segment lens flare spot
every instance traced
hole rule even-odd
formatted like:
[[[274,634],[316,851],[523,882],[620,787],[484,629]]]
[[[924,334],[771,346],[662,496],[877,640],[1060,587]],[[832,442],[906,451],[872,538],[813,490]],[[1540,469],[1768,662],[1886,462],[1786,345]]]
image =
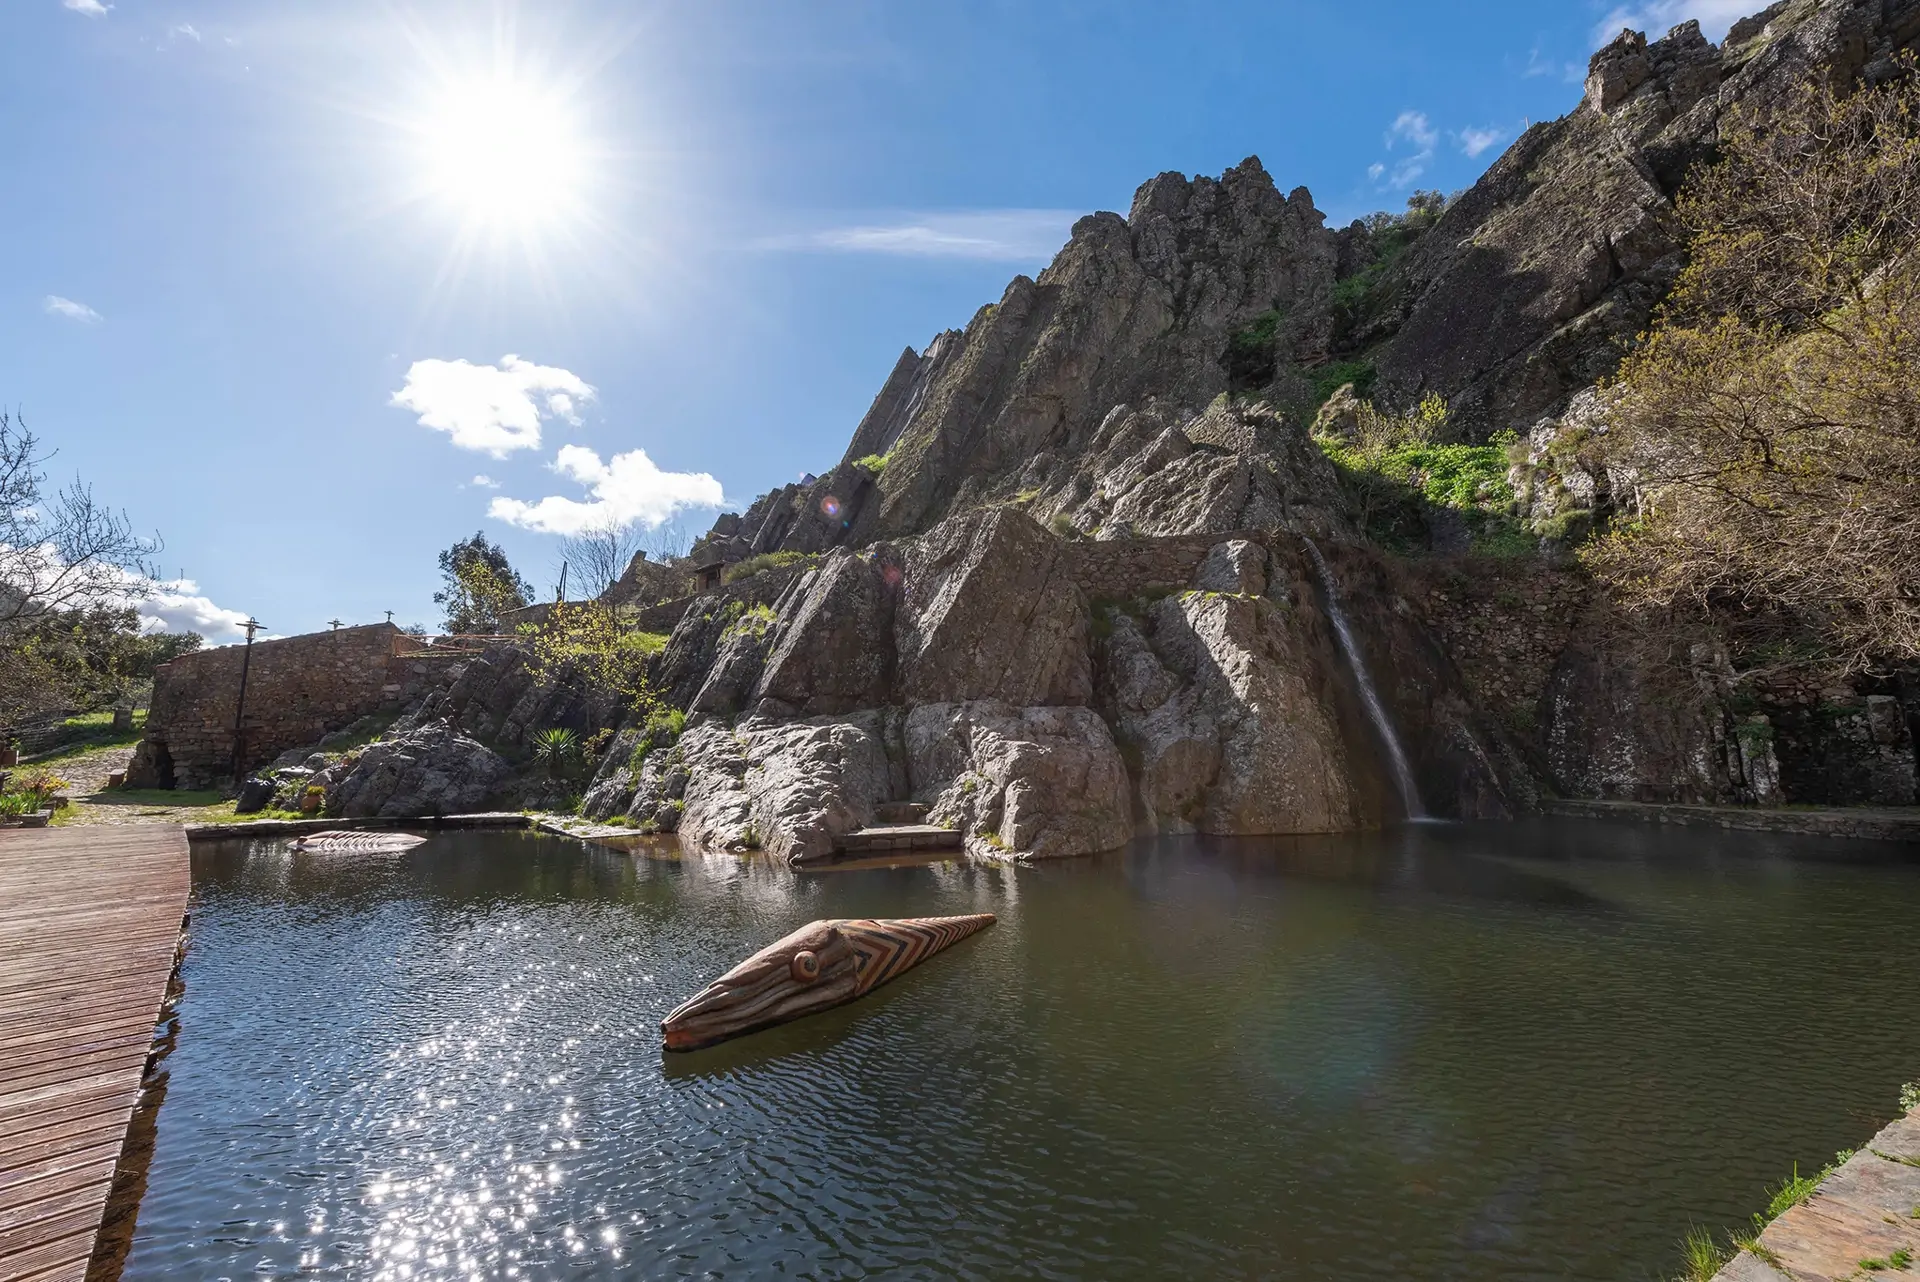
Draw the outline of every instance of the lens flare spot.
[[[841,513],[841,505],[838,499],[832,495],[828,495],[821,500],[820,507],[822,513],[830,519],[838,519]]]

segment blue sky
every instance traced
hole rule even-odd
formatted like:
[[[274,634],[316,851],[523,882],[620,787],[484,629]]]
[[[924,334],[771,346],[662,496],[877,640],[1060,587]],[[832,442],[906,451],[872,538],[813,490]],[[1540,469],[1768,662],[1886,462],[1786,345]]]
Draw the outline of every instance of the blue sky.
[[[166,587],[142,609],[222,642],[247,611],[281,634],[386,617],[437,626],[435,553],[478,528],[503,542],[530,580],[550,591],[558,531],[603,518],[706,527],[715,511],[833,462],[903,347],[919,347],[1046,263],[1079,213],[1126,208],[1135,186],[1163,169],[1212,174],[1257,153],[1283,190],[1306,184],[1332,223],[1401,204],[1411,189],[1467,186],[1527,122],[1570,111],[1589,52],[1623,21],[1655,31],[1698,16],[1713,39],[1756,1],[1345,3],[846,2],[411,4],[329,0],[6,0],[0,21],[0,160],[10,180],[0,233],[0,399],[60,452],[53,466],[163,535]]]

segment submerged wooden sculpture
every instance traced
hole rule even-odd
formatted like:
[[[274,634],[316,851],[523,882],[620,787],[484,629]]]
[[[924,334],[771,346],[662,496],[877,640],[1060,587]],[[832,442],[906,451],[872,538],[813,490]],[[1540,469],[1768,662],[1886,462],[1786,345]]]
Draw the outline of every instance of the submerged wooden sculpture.
[[[411,834],[391,832],[362,832],[330,830],[299,837],[293,844],[293,849],[317,853],[336,854],[378,854],[403,852],[423,843],[426,838]]]
[[[949,917],[893,919],[831,919],[812,922],[756,953],[668,1014],[661,1025],[666,1049],[680,1051],[696,1049],[849,1002],[996,921],[992,913]]]

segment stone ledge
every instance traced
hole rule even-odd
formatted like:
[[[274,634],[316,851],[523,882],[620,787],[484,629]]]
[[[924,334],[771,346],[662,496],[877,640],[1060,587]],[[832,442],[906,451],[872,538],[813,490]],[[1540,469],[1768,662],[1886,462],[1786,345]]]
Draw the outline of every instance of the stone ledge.
[[[323,818],[296,820],[262,820],[212,824],[184,824],[189,840],[209,840],[229,836],[279,836],[321,831],[372,830],[398,828],[526,828],[534,825],[530,816],[517,812],[484,812],[464,815],[351,818]]]
[[[874,826],[845,833],[836,844],[836,853],[843,852],[853,855],[882,851],[911,850],[950,850],[963,848],[961,831],[929,825],[902,825]]]
[[[1575,818],[1602,819],[1843,838],[1913,842],[1920,841],[1920,809],[1769,808],[1582,800],[1557,800],[1543,803],[1544,813]]]

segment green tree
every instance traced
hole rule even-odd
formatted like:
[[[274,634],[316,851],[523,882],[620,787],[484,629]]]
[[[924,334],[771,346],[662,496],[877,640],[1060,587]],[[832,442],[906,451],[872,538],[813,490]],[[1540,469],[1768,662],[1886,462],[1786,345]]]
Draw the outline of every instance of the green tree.
[[[499,633],[504,615],[529,605],[533,589],[511,566],[503,549],[488,540],[482,532],[477,532],[469,539],[460,541],[438,555],[444,586],[432,599],[445,610],[444,626],[449,633]]]
[[[1844,96],[1808,86],[1795,107],[1766,121],[1736,121],[1722,133],[1722,160],[1693,177],[1676,208],[1688,241],[1689,263],[1649,333],[1606,388],[1609,463],[1636,481],[1638,507],[1588,552],[1592,563],[1628,599],[1663,608],[1678,602],[1784,620],[1851,665],[1920,657],[1920,99],[1911,58],[1901,80]]]

